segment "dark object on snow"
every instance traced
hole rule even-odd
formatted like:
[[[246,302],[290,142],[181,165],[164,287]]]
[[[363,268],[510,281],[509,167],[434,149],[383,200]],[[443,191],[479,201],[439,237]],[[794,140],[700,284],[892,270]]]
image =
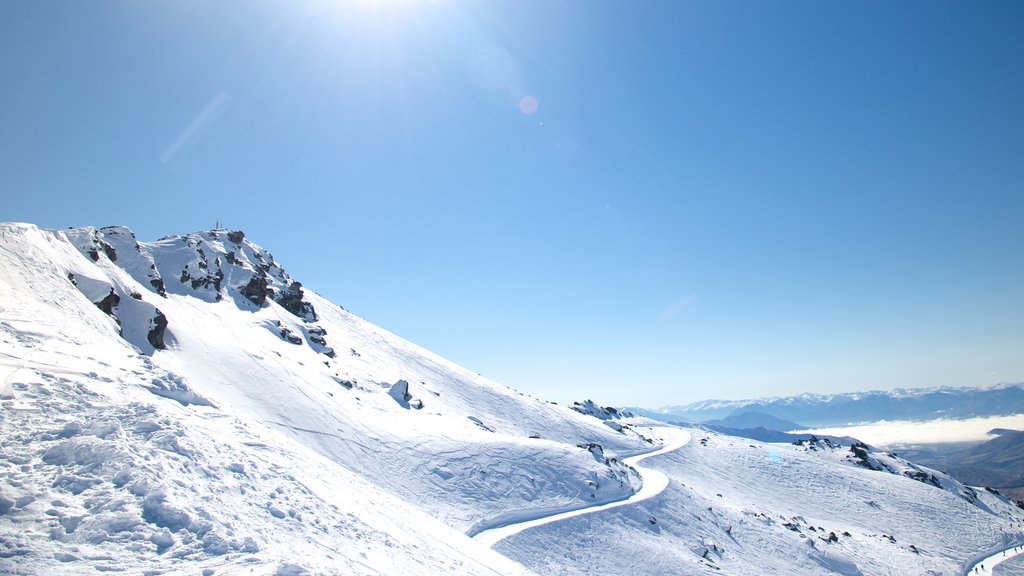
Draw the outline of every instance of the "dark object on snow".
[[[150,284],[159,295],[166,298],[166,289],[162,278],[154,278],[150,280]]]
[[[941,488],[941,484],[938,478],[934,474],[930,474],[921,470],[909,471],[910,470],[904,472],[904,476],[925,483]]]
[[[325,338],[327,330],[319,326],[314,326],[306,329],[306,331],[310,341],[324,348],[320,352],[331,358],[337,357],[335,351],[329,346]]]
[[[241,243],[245,236],[243,231],[239,230],[235,230],[227,232],[227,236],[230,241],[235,244],[241,244]]]
[[[155,349],[166,349],[166,345],[164,339],[166,329],[168,325],[168,321],[166,317],[159,309],[155,309],[155,313],[150,322],[151,328],[147,335],[147,339]]]
[[[245,286],[242,287],[240,291],[243,296],[258,306],[262,307],[268,296],[272,295],[273,290],[269,288],[266,275],[262,270],[253,275]]]
[[[120,297],[115,293],[113,288],[110,288],[110,293],[100,301],[95,303],[98,308],[108,315],[114,316],[114,309],[120,304]]]
[[[292,344],[301,345],[303,340],[300,336],[294,334],[289,328],[285,327],[281,327],[279,334],[282,339]]]
[[[856,464],[865,468],[876,471],[882,471],[883,468],[873,463],[868,452],[869,446],[861,442],[858,442],[851,445],[850,452],[854,454]]]
[[[404,408],[422,409],[425,406],[421,399],[414,399],[412,395],[409,391],[409,385],[407,381],[402,379],[391,386],[388,393],[398,404]],[[476,420],[471,415],[470,420]],[[478,425],[481,425],[477,419]]]
[[[303,292],[301,283],[297,282],[292,282],[292,284],[275,299],[277,303],[294,315],[307,321],[311,322],[319,320],[311,303],[303,301]]]
[[[116,262],[117,256],[115,249],[109,244],[101,241],[100,245],[104,252],[107,256],[112,262]]]

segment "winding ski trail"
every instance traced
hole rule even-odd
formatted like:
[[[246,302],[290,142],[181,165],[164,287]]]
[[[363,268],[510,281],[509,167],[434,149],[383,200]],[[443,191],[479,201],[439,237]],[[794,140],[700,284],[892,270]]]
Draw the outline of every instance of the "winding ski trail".
[[[625,499],[572,510],[547,513],[535,511],[527,511],[503,524],[483,530],[470,536],[475,540],[491,547],[499,541],[527,529],[574,517],[637,503],[652,498],[665,490],[669,483],[669,478],[663,472],[638,465],[645,459],[665,454],[676,450],[686,445],[691,439],[690,433],[678,428],[665,426],[657,428],[666,434],[666,444],[655,450],[622,459],[626,464],[635,468],[641,476],[643,482],[640,490]],[[537,517],[531,516],[538,513],[544,515]]]
[[[994,553],[987,557],[980,559],[970,566],[965,573],[974,576],[993,576],[995,567],[1004,562],[1013,558],[1024,554],[1024,547],[1019,542],[1015,545]]]

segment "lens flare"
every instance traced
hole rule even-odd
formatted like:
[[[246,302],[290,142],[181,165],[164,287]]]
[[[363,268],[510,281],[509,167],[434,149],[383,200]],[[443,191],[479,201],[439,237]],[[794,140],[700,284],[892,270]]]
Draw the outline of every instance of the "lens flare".
[[[518,103],[519,110],[524,114],[530,115],[536,112],[539,104],[537,99],[533,95],[528,95],[521,98]]]

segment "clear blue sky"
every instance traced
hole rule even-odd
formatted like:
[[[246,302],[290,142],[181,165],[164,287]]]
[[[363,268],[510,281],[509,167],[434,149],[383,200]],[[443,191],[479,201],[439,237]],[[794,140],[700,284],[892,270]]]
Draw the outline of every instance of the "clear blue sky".
[[[294,277],[357,314],[504,384],[545,399],[653,406],[711,398],[1024,381],[1024,2],[858,1],[354,0],[10,1],[0,3],[0,218],[54,227],[125,224],[145,240],[212,227],[218,219],[271,250]]]

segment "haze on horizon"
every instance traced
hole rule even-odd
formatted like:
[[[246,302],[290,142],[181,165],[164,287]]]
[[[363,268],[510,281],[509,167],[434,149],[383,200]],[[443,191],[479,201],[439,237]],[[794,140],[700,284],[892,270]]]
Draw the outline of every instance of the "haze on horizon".
[[[925,386],[971,386],[1024,380],[1024,53],[1024,4],[1007,0],[979,3],[656,2],[435,0],[431,1],[67,2],[44,0],[0,5],[0,74],[6,80],[0,108],[0,218],[51,227],[126,224],[143,240],[224,225],[242,229],[309,288],[411,341],[525,393],[561,402],[591,398],[604,405],[662,406],[710,398],[730,399]]]

